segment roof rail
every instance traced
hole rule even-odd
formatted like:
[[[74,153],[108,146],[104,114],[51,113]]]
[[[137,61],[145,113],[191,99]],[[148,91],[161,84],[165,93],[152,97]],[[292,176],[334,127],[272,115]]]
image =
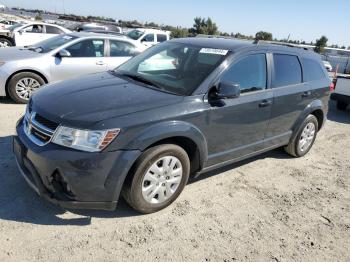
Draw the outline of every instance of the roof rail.
[[[290,47],[297,48],[305,50],[309,50],[308,48],[300,46],[297,44],[295,44],[283,42],[274,41],[262,40],[255,39],[253,43],[254,44],[259,45],[260,43],[265,44],[271,44],[285,46]]]
[[[229,36],[215,35],[197,34],[195,37],[210,38],[216,38],[231,39],[236,39],[236,40],[238,39],[232,36]]]

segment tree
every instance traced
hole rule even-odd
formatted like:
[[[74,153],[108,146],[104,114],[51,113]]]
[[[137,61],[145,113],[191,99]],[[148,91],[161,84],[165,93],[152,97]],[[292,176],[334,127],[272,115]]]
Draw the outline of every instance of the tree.
[[[210,35],[214,35],[218,34],[218,28],[216,24],[210,19],[212,18],[207,18],[207,19],[199,17],[195,17],[194,20],[193,28],[190,29],[190,33],[194,35],[203,34]]]
[[[259,40],[272,41],[273,37],[272,33],[267,32],[263,31],[258,31],[260,32],[257,32],[255,36],[255,40]]]
[[[188,33],[188,29],[184,29],[184,28],[179,27],[177,28],[173,28],[171,31],[171,37],[174,38],[182,38],[187,37],[189,32]]]
[[[35,20],[38,21],[44,20],[43,19],[41,13],[37,13],[36,17],[35,15]]]
[[[322,36],[321,38],[316,40],[316,42],[315,46],[314,51],[318,53],[322,53],[324,52],[324,48],[327,46],[328,38],[326,36]]]

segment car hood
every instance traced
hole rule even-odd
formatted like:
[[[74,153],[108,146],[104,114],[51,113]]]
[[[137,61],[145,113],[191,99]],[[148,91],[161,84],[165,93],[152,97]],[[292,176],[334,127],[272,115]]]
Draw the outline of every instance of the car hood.
[[[130,82],[115,76],[108,72],[104,72],[62,82],[56,84],[48,85],[42,88],[33,95],[31,103],[32,110],[52,121],[73,127],[88,128],[97,123],[103,120],[164,106],[182,101],[183,97],[167,93],[137,84],[136,82]]]
[[[4,62],[8,62],[18,60],[36,58],[42,56],[43,54],[32,51],[29,50],[22,47],[9,47],[7,48],[1,48],[0,51],[0,61]]]

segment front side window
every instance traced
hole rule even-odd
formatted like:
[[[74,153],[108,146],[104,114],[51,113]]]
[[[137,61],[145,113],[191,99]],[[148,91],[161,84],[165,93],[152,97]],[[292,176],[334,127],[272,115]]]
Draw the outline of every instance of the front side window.
[[[129,60],[114,71],[117,76],[124,77],[131,77],[140,81],[140,79],[156,88],[180,95],[191,95],[199,86],[224,60],[230,54],[229,50],[211,49],[199,46],[188,44],[172,42],[166,42],[158,45]]]
[[[157,42],[162,42],[167,41],[167,36],[164,34],[157,34]]]
[[[275,54],[273,55],[274,61],[274,74],[273,87],[278,87],[298,84],[302,82],[302,72],[299,60],[297,56],[281,54]]]
[[[142,40],[142,41],[147,42],[154,42],[154,34],[147,34]]]
[[[29,26],[28,26],[24,28],[23,29],[24,32],[29,33],[43,33],[43,26],[41,25],[31,25]]]
[[[52,26],[46,26],[46,33],[49,34],[60,34],[64,33],[62,30],[56,27]]]
[[[100,39],[90,39],[86,40],[83,40],[65,49],[71,54],[71,57],[103,57],[104,55],[104,40]]]
[[[321,64],[314,60],[309,58],[303,58],[302,60],[304,72],[304,81],[310,81],[321,80],[325,78],[325,75],[323,69],[321,68]]]
[[[129,57],[134,55],[135,53],[135,47],[131,44],[126,42],[114,40],[110,40],[110,56],[113,57]]]
[[[222,77],[221,81],[229,82],[233,84],[239,84],[242,93],[261,90],[265,89],[267,85],[267,77],[266,54],[253,54],[255,55],[250,55],[244,58],[236,63],[227,70]]]
[[[47,53],[57,48],[74,40],[78,38],[77,37],[72,35],[66,35],[62,34],[62,35],[55,36],[46,40],[43,41],[36,44],[31,47],[32,50],[41,53]]]

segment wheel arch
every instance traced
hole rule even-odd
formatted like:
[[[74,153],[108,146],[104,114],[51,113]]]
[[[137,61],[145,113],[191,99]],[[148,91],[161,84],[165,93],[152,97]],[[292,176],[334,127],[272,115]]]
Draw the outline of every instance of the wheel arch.
[[[8,96],[8,89],[9,83],[14,76],[20,73],[24,73],[27,72],[36,74],[42,78],[44,80],[45,84],[48,84],[48,78],[42,73],[36,70],[30,69],[22,69],[13,73],[7,78],[5,86],[6,95]]]

